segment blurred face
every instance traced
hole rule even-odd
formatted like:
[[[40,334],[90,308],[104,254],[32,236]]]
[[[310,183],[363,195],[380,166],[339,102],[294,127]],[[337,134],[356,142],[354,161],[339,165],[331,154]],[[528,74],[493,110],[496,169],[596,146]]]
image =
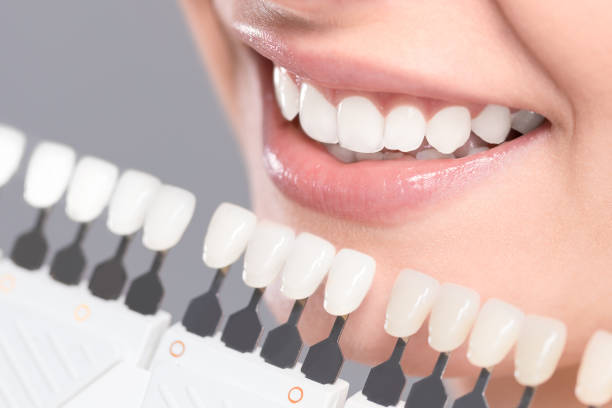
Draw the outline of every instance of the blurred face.
[[[562,384],[554,391],[565,398],[572,393],[574,370],[588,337],[598,328],[611,328],[612,206],[612,161],[609,156],[612,121],[612,54],[610,50],[612,7],[607,1],[568,2],[513,0],[426,1],[338,0],[183,0],[184,8],[239,141],[247,165],[253,202],[257,215],[326,237],[338,248],[350,247],[374,256],[378,271],[368,296],[348,322],[341,342],[347,357],[372,364],[386,359],[395,340],[383,332],[386,304],[398,271],[409,266],[441,280],[474,288],[484,300],[494,297],[514,304],[527,313],[556,317],[568,325],[568,341],[559,372],[550,384]],[[322,293],[317,293],[308,304],[300,329],[309,343],[326,336],[333,320],[322,308]],[[427,330],[422,330],[407,347],[406,371],[420,375],[430,370],[436,355],[426,344]],[[476,375],[461,349],[453,354],[448,375]],[[267,299],[279,316],[286,316],[288,306],[277,290],[268,290]],[[510,356],[495,371],[494,381],[502,382],[513,373]]]

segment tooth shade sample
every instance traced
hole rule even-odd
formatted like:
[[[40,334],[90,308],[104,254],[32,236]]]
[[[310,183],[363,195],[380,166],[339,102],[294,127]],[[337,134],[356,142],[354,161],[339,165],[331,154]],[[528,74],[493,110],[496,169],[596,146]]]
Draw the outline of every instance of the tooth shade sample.
[[[190,192],[180,188],[168,185],[164,185],[159,188],[147,213],[144,224],[143,237],[143,243],[145,247],[153,251],[165,251],[173,247],[179,242],[189,223],[193,215],[196,201],[195,196]]]
[[[335,247],[327,241],[319,237],[305,232],[298,235],[293,244],[289,255],[282,270],[281,291],[286,297],[295,300],[305,299],[309,297],[314,293],[329,271],[335,255],[336,251]]]
[[[386,315],[385,328],[386,332],[392,336],[401,338],[410,336],[416,333],[420,328],[430,312],[433,306],[439,287],[439,282],[426,274],[407,269],[400,272],[393,287],[387,308]]]
[[[82,158],[76,165],[72,179],[69,185],[66,200],[66,212],[69,218],[74,221],[80,223],[89,223],[99,216],[108,203],[116,183],[118,176],[118,168],[113,164],[97,158],[88,156]]]
[[[253,234],[248,243],[244,259],[243,278],[244,282],[249,286],[255,288],[263,288],[269,286],[281,270],[288,256],[295,237],[294,231],[290,228],[282,225],[267,221],[262,221],[257,225]]]
[[[24,198],[27,203],[33,207],[42,209],[51,207],[59,201],[66,189],[70,180],[74,166],[76,157],[74,150],[67,146],[61,144],[50,142],[41,142],[35,149],[29,162],[25,180],[24,194]]]
[[[441,153],[446,154],[452,153],[464,144],[469,139],[471,128],[471,119],[469,110],[466,107],[452,106],[443,109],[436,113],[428,122],[426,132],[426,137],[429,144]]]
[[[5,125],[0,125],[0,187],[4,186],[12,177],[16,171],[22,158],[25,147],[26,139],[24,134],[18,130]]]
[[[454,284],[446,283],[441,286],[429,319],[429,336],[428,341],[431,347],[440,353],[445,352],[451,352],[460,346],[466,339],[478,313],[480,302],[480,297],[476,291]]]
[[[375,260],[370,256],[351,249],[343,249],[338,252],[333,261],[329,274],[326,286],[324,303],[324,307],[327,312],[333,315],[338,316],[348,315],[358,308],[365,297],[371,286],[375,272],[376,266]]]
[[[521,133],[525,134],[537,128],[544,121],[544,117],[532,111],[525,110],[521,110],[516,112],[511,115],[511,127]]]
[[[279,67],[275,67],[273,73],[273,77],[276,99],[282,114],[284,118],[290,121],[293,120],[298,113],[299,109],[299,89],[288,74],[285,68]]]
[[[119,179],[118,183],[109,205],[109,213],[107,221],[107,226],[112,233],[122,236],[128,236],[138,231],[142,226],[144,222],[146,213],[150,206],[156,193],[161,185],[160,180],[151,175],[135,170],[126,170]]]
[[[471,126],[472,131],[482,139],[488,143],[497,144],[504,142],[510,130],[511,124],[511,116],[510,111],[507,107],[489,104],[483,109],[476,118],[472,119]]]
[[[365,153],[373,153],[382,150],[383,145],[384,119],[377,108],[369,99],[359,96],[354,96],[343,99],[338,106],[338,138],[341,146],[356,152]]]
[[[501,362],[510,351],[516,342],[519,334],[524,316],[523,312],[514,306],[497,299],[489,299],[483,306],[479,313],[470,337],[467,356],[469,361],[474,365],[481,368],[490,368]]]
[[[300,105],[299,118],[302,129],[307,135],[313,139],[323,143],[338,143],[337,130],[337,110],[315,87],[307,83],[303,83],[300,92]]]
[[[216,210],[212,217],[208,227],[204,242],[203,260],[207,266],[214,269],[227,267],[236,261],[245,249],[249,240],[254,232],[257,220],[255,214],[248,210],[236,205],[229,203],[222,203]]]
[[[404,152],[408,152],[418,149],[421,145],[425,136],[426,126],[426,122],[424,117],[420,110],[411,106],[398,106],[391,111],[387,116],[385,120],[383,143],[385,148],[392,150],[398,150]]]
[[[612,333],[604,331],[597,331],[591,338],[584,352],[578,374],[577,383],[575,391],[576,396],[581,403],[591,406],[601,406],[612,400]]]
[[[555,370],[565,346],[566,338],[566,327],[561,321],[545,317],[529,315],[524,320],[518,340],[515,353],[515,370],[514,375],[518,383],[524,386],[536,387],[549,380]]]

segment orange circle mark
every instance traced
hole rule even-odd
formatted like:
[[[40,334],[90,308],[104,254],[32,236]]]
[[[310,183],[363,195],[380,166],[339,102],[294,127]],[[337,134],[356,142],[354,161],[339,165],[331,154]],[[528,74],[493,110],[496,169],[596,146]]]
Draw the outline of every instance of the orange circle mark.
[[[184,354],[185,350],[185,345],[182,341],[178,340],[174,340],[176,341],[172,342],[169,348],[170,355],[176,358],[180,357]]]
[[[299,403],[303,398],[304,394],[304,392],[302,388],[298,386],[294,386],[296,387],[291,388],[288,393],[288,400],[293,404]]]
[[[2,274],[4,275],[0,275],[0,291],[6,292],[10,292],[15,288],[16,284],[16,277],[10,274]]]
[[[90,317],[91,313],[91,311],[88,305],[84,304],[80,304],[75,308],[74,312],[74,316],[75,320],[81,322],[86,320]]]

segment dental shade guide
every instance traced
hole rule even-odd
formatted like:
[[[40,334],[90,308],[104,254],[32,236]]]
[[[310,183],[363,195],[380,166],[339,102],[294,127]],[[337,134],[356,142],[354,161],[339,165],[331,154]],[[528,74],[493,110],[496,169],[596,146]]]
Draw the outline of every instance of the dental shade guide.
[[[148,272],[136,278],[131,284],[126,296],[125,303],[128,308],[144,315],[152,315],[156,314],[164,294],[164,290],[159,275],[160,270],[167,251],[178,244],[191,220],[195,209],[196,200],[194,195],[188,191],[171,185],[164,185],[158,189],[147,212],[144,224],[143,245],[147,248],[155,252],[154,260]]]
[[[302,372],[310,379],[323,384],[331,384],[336,381],[344,362],[344,357],[339,345],[339,340],[349,315],[359,307],[370,288],[373,280],[376,268],[376,261],[370,256],[351,249],[341,249],[333,260],[326,285],[324,307],[327,312],[337,317],[328,337],[310,348],[302,366]]]
[[[21,235],[16,241],[11,252],[11,260],[25,269],[33,271],[41,268],[48,250],[48,245],[44,233],[44,229],[49,209],[59,201],[67,187],[73,170],[76,155],[73,149],[61,144],[50,142],[42,142],[36,146],[29,162],[24,185],[24,198],[27,203],[39,211],[35,225],[31,230]]]
[[[261,350],[261,357],[268,363],[281,368],[292,368],[296,365],[303,346],[303,341],[297,327],[308,299],[316,290],[325,278],[332,264],[336,251],[335,247],[330,243],[322,238],[306,232],[302,232],[296,237],[281,273],[281,283],[280,292],[286,297],[294,301],[288,320],[268,333]]]
[[[575,394],[578,400],[583,404],[591,408],[601,407],[612,401],[612,333],[604,330],[599,330],[593,334],[586,346],[579,368],[575,390]]]
[[[24,153],[26,142],[26,138],[22,131],[6,125],[0,124],[0,189],[9,182],[16,172],[22,159]]]
[[[85,156],[77,163],[68,190],[66,201],[66,213],[70,219],[79,224],[77,233],[71,244],[58,251],[51,262],[50,273],[55,280],[68,285],[75,285],[79,284],[86,265],[86,260],[83,252],[82,245],[91,222],[95,220],[102,212],[110,199],[117,180],[118,168],[109,162],[90,156]]]
[[[218,293],[232,264],[236,262],[246,247],[256,225],[256,216],[250,211],[230,203],[222,203],[218,207],[211,218],[204,241],[203,260],[208,267],[217,270],[209,289],[203,294],[191,300],[185,313],[182,322],[187,331],[203,337],[214,335],[219,325],[222,315],[222,310],[218,297]]]
[[[394,406],[398,403],[406,382],[404,374],[400,364],[408,339],[420,329],[430,312],[438,292],[439,284],[435,279],[419,272],[407,269],[400,272],[395,282],[388,304],[385,323],[385,330],[388,334],[397,338],[396,344],[388,360],[371,369],[361,393],[370,401],[383,406]]]

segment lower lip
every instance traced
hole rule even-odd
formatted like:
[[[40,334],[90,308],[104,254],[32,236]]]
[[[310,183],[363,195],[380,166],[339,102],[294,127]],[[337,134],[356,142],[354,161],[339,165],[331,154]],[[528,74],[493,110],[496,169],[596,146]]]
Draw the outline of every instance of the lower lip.
[[[407,212],[415,212],[441,199],[451,199],[494,171],[501,171],[502,164],[517,157],[535,140],[549,134],[549,126],[543,126],[537,130],[484,152],[460,159],[365,161],[348,164],[337,161],[322,145],[306,136],[299,127],[298,121],[288,122],[281,115],[273,93],[271,65],[261,64],[261,74],[264,117],[264,161],[267,172],[277,187],[283,194],[301,205],[329,215],[365,223],[390,224],[405,217]]]

